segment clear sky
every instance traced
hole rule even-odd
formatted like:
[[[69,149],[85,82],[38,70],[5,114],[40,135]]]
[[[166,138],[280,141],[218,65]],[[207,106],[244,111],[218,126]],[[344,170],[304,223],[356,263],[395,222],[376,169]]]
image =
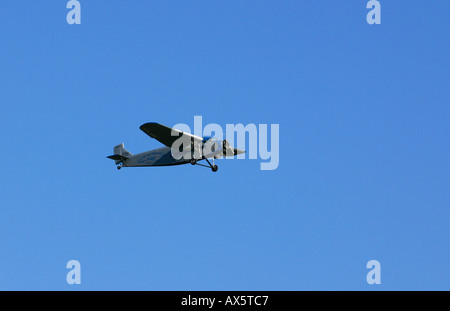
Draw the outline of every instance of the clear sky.
[[[0,228],[0,289],[61,290],[405,290],[450,289],[449,154],[450,1],[381,1],[381,25],[366,24],[366,0],[326,1],[198,1],[109,1],[81,0],[81,25],[66,24],[66,0],[39,1],[1,0],[0,5],[0,128],[2,134]],[[121,141],[133,154],[162,146],[138,129],[144,122],[156,122],[171,126],[180,122],[193,126],[194,115],[202,115],[204,123],[280,124],[280,164],[276,171],[260,171],[260,160],[218,160],[219,172],[189,165],[160,168],[124,168],[119,172],[107,157]],[[66,284],[67,262],[73,258],[81,263],[81,285]],[[381,285],[366,284],[367,262],[374,259],[381,263]]]

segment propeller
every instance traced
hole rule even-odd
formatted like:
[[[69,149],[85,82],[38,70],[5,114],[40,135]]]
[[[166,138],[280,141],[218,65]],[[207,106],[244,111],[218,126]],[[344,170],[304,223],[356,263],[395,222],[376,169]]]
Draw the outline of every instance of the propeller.
[[[225,158],[227,154],[227,150],[230,148],[230,144],[226,141],[228,140],[223,140],[222,145],[223,151],[223,155]]]

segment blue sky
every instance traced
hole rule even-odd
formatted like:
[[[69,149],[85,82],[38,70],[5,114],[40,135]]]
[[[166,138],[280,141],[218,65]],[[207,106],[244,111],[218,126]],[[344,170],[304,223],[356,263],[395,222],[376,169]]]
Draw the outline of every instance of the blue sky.
[[[1,0],[0,5],[0,128],[2,132],[0,234],[0,289],[59,290],[450,290],[449,211],[449,34],[449,1],[381,1],[382,25],[367,25],[365,1],[82,1],[81,25],[66,24],[66,1]],[[145,122],[193,124],[194,115],[202,115],[204,123],[280,124],[280,165],[275,171],[260,171],[260,160],[217,161],[219,172],[189,165],[163,168],[129,168],[118,171],[107,157],[121,141],[134,154],[161,146],[138,129]],[[66,284],[66,263],[73,258],[81,262],[81,285]],[[366,263],[373,258],[381,263],[381,285],[366,284]]]

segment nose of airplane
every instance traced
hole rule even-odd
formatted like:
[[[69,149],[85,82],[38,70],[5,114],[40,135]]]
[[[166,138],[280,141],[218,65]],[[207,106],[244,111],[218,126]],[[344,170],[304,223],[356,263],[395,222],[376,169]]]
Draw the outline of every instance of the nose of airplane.
[[[245,150],[241,150],[236,148],[232,148],[234,149],[234,155],[242,154],[246,152]]]

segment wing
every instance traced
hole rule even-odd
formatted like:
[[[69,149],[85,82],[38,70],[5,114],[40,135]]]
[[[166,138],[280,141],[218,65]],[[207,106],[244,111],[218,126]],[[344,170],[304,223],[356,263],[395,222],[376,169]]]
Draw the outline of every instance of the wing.
[[[198,143],[201,143],[203,139],[201,137],[184,132],[156,123],[147,123],[140,126],[141,130],[152,138],[156,139],[163,144],[168,147],[172,147],[173,144],[176,140],[184,135],[186,138],[191,139]]]

